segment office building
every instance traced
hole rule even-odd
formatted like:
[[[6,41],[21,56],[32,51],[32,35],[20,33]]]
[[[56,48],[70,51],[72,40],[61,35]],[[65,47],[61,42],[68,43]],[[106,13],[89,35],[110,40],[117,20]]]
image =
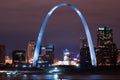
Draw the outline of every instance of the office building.
[[[12,52],[13,64],[25,64],[25,54],[26,54],[24,50],[16,50]]]
[[[82,46],[80,50],[80,60],[82,64],[86,64],[91,65],[91,60],[90,53],[88,45],[87,39],[83,38],[85,39],[82,39],[82,43],[81,44]]]
[[[113,44],[113,36],[112,29],[108,27],[99,27],[97,31],[97,47],[108,47],[109,44]]]
[[[8,56],[6,56],[5,59],[5,63],[8,64],[12,64],[12,58],[11,58]]]
[[[111,28],[107,27],[99,27],[97,31],[97,44],[96,51],[97,61],[98,65],[109,65],[107,64],[112,65],[116,64],[117,59],[116,61],[117,57],[117,50],[116,45],[113,41],[113,33]]]
[[[117,61],[117,65],[118,63],[120,66],[120,48],[118,51]]]
[[[5,63],[5,58],[6,54],[5,45],[0,45],[0,63]]]
[[[53,64],[54,58],[54,47],[51,43],[50,45],[41,45],[39,58],[38,63],[42,63]]]
[[[33,63],[33,59],[35,46],[35,42],[36,41],[33,40],[29,41],[26,52],[26,63],[31,64]]]
[[[54,57],[54,47],[51,43],[50,45],[47,45],[46,48],[46,53],[44,57],[47,59],[44,61],[48,61],[51,65],[53,63]]]

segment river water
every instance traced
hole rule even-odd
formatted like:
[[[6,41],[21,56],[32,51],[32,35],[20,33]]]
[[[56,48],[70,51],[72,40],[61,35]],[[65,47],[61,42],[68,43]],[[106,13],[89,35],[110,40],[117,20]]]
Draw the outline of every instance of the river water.
[[[109,80],[120,80],[120,74],[116,75],[94,75],[96,74],[92,75],[93,74],[85,75],[78,75],[80,74],[76,75],[72,74],[73,75],[59,74],[47,74],[43,75],[42,73],[42,75],[38,74],[20,74],[16,76],[7,76],[3,74],[0,75],[0,80],[77,80],[75,79],[82,80],[96,80],[100,79]]]

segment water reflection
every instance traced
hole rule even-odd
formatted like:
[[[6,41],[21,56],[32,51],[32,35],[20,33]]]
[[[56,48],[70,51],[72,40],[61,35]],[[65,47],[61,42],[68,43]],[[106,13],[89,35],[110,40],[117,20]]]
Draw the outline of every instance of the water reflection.
[[[94,80],[98,79],[111,80],[109,79],[117,80],[115,79],[120,80],[120,75],[75,75],[71,74],[73,75],[59,74],[46,74],[48,75],[43,74],[39,75],[41,74],[28,74],[30,75],[26,74],[21,74],[14,76],[8,76],[10,77],[3,75],[5,74],[0,74],[0,79],[5,80],[46,80],[44,79],[50,80],[48,79],[53,80],[71,80],[72,79],[73,80],[78,79],[85,80],[83,79],[88,80]]]
[[[54,79],[58,79],[58,77],[59,79],[58,74],[54,74]]]
[[[22,80],[26,80],[27,79],[27,75],[25,73],[22,78]]]
[[[34,80],[38,79],[36,80],[45,79],[54,79],[55,80],[59,78],[58,75],[59,74],[54,74],[52,75],[32,75],[32,79],[36,79]]]
[[[43,77],[36,75],[32,75],[32,79],[34,79],[38,80],[44,77],[42,76]]]
[[[103,77],[100,75],[90,75],[87,77],[91,79],[91,78],[94,79],[98,79]]]

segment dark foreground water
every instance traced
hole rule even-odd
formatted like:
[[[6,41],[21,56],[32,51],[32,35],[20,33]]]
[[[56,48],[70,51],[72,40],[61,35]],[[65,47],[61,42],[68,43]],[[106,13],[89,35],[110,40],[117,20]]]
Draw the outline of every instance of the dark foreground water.
[[[37,74],[28,74],[30,75],[26,74],[19,74],[16,76],[7,76],[3,74],[0,75],[0,80],[77,80],[75,79],[82,80],[96,80],[100,79],[101,80],[101,79],[106,80],[120,80],[120,75],[119,74],[117,75],[94,75],[96,74],[92,75],[94,74],[84,75],[79,75],[81,74],[76,75],[72,74],[74,75],[69,74],[71,75],[61,74],[47,74],[45,75],[41,74],[43,75]]]
[[[120,80],[120,67],[105,67],[99,68],[83,69],[73,69],[73,66],[72,68],[68,67],[65,68],[64,66],[64,68],[60,67],[54,67],[44,70],[36,70],[34,71],[33,69],[27,70],[0,70],[0,80]],[[8,73],[12,73],[12,75],[10,74]],[[52,73],[50,72],[53,71]],[[15,72],[15,76],[14,74]]]

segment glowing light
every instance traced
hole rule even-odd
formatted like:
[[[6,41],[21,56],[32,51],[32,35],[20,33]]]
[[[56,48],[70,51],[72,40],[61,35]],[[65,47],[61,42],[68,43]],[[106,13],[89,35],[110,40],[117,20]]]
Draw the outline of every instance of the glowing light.
[[[31,59],[33,58],[29,59],[29,64],[32,64],[33,63],[33,59]]]
[[[55,71],[59,69],[56,67],[55,67],[54,71],[55,69]]]
[[[61,71],[56,67],[54,69],[50,70],[49,69],[49,73],[56,73]]]
[[[76,67],[79,67],[80,65],[81,64],[76,64]]]
[[[74,61],[59,61],[55,63],[54,62],[53,66],[62,65],[70,65],[75,66],[80,65],[76,63],[78,62]]]
[[[89,29],[85,19],[81,12],[73,5],[66,3],[61,3],[63,4],[59,4],[54,7],[49,11],[47,16],[46,16],[44,21],[41,27],[40,34],[39,32],[38,39],[36,45],[35,52],[34,53],[33,66],[36,66],[36,62],[37,62],[40,50],[40,47],[43,35],[47,22],[49,19],[49,18],[56,9],[63,6],[67,6],[71,8],[77,13],[81,20],[83,24],[87,38],[87,39],[89,46],[90,53],[92,65],[94,66],[98,66],[97,65],[96,57],[93,44]]]
[[[17,75],[18,72],[16,71],[9,71],[5,72],[7,76],[7,77],[11,77],[12,75],[12,77]]]
[[[54,74],[54,79],[58,79],[59,75],[58,77],[58,74]]]
[[[26,65],[22,65],[23,69],[24,68],[28,67]]]

